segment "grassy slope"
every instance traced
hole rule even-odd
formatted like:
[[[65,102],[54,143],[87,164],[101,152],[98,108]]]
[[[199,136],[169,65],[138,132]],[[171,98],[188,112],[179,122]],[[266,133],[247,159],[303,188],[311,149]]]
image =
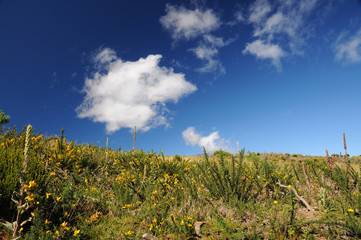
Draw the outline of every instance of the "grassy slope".
[[[175,160],[171,157],[164,157],[160,154],[141,152],[119,152],[91,145],[80,145],[57,138],[48,138],[35,134],[32,138],[28,172],[23,178],[28,187],[25,195],[28,208],[22,215],[23,220],[32,217],[31,221],[23,225],[20,235],[25,239],[140,239],[145,232],[160,239],[266,239],[361,238],[360,215],[361,199],[359,188],[361,178],[359,174],[360,158],[354,158],[352,168],[348,172],[343,162],[337,159],[335,167],[327,165],[322,157],[293,156],[278,154],[241,154],[227,159],[216,157],[185,157]],[[1,207],[0,218],[11,222],[16,214],[16,206],[11,200],[12,191],[19,191],[25,138],[24,132],[18,134],[14,131],[5,133],[0,136],[0,203]],[[11,232],[3,227],[0,234],[1,238],[8,238]],[[196,235],[196,226],[202,224],[201,231]],[[301,200],[305,201],[311,206],[309,211]],[[29,187],[30,181],[34,181],[36,185]]]

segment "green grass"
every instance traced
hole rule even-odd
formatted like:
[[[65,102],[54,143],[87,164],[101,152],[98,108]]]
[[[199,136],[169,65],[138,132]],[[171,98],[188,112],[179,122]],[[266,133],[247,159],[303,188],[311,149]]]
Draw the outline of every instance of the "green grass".
[[[315,157],[285,154],[262,154],[242,152],[236,155],[226,156],[221,152],[218,156],[189,157],[171,156],[165,157],[161,154],[140,151],[132,152],[115,151],[93,145],[81,145],[66,141],[65,137],[44,137],[38,134],[32,133],[28,170],[24,177],[22,170],[24,158],[25,131],[17,132],[13,130],[0,133],[0,219],[4,222],[13,222],[17,212],[15,203],[11,200],[14,191],[20,191],[20,177],[26,180],[27,188],[25,196],[29,207],[21,214],[22,220],[32,219],[22,226],[17,234],[23,239],[141,239],[143,234],[147,233],[159,239],[316,239],[324,238],[335,239],[357,239],[361,237],[361,228],[360,161],[358,157],[352,158],[352,170],[347,172],[343,162],[337,160],[335,168],[332,172],[322,157]],[[4,225],[0,229],[0,238],[11,239],[12,231]],[[310,204],[314,211],[308,211],[300,199],[294,193],[291,188],[295,189],[298,195]],[[196,222],[204,222],[198,237],[195,228]],[[31,180],[38,185],[28,187]],[[288,187],[280,187],[279,183]]]

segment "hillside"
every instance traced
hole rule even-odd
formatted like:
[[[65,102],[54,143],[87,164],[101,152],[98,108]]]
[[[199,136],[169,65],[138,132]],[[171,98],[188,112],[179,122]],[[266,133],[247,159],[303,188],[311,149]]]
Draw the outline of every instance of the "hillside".
[[[24,239],[141,239],[145,233],[149,239],[343,239],[361,238],[361,221],[359,212],[361,208],[360,181],[360,157],[352,157],[350,166],[347,165],[347,156],[315,157],[292,154],[262,154],[242,151],[237,154],[225,157],[221,154],[216,156],[189,157],[171,156],[164,157],[162,153],[144,152],[139,150],[127,152],[117,151],[91,144],[78,144],[67,141],[64,135],[48,137],[32,132],[32,128],[24,129],[18,134],[16,129],[0,132],[0,218],[4,223],[0,230],[0,239],[10,239],[13,234]]]

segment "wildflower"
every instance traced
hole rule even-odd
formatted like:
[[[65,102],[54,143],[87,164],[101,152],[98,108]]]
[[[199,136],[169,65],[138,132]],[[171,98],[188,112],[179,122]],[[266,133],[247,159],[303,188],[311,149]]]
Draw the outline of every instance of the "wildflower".
[[[50,230],[48,230],[47,229],[46,234],[49,234],[50,232]]]
[[[291,188],[291,185],[288,185],[289,188]]]
[[[26,199],[31,202],[32,201],[35,199],[30,196],[27,196]]]
[[[352,209],[348,209],[348,212],[354,212],[354,210]]]
[[[46,197],[48,200],[49,197],[49,195],[50,197],[52,193],[46,193]]]
[[[184,221],[182,220],[180,224],[181,225],[183,226],[184,225]]]
[[[23,231],[23,230],[22,226],[19,231],[19,233]]]
[[[80,230],[75,230],[74,232],[74,236],[75,238],[77,234],[78,235],[80,232]]]
[[[156,223],[157,221],[156,217],[155,219],[154,217],[153,222]]]
[[[36,187],[38,186],[36,182],[34,181],[30,181],[29,184],[29,188]]]
[[[61,199],[61,197],[57,197],[56,200],[59,202]]]
[[[68,223],[64,221],[60,226],[65,228],[66,227]]]
[[[274,201],[275,204],[279,203],[277,202],[279,201]]]
[[[127,235],[131,235],[134,234],[134,231],[129,230],[129,231],[123,234]]]

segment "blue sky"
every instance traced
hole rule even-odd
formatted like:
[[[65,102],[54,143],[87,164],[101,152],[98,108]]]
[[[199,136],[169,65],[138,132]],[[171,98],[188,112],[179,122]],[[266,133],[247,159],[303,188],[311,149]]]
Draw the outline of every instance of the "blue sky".
[[[132,149],[133,126],[138,125],[136,148],[146,150],[162,151],[166,154],[192,155],[202,152],[201,146],[205,146],[209,152],[219,149],[236,152],[237,142],[248,151],[265,152],[299,153],[310,155],[324,155],[326,147],[331,154],[343,152],[342,132],[346,132],[348,151],[351,155],[361,155],[361,2],[354,0],[347,1],[335,0],[276,1],[262,0],[250,1],[222,0],[160,1],[48,1],[42,0],[34,1],[2,0],[0,4],[0,109],[12,117],[8,127],[15,125],[20,128],[29,123],[37,130],[47,135],[59,134],[64,126],[66,139],[104,146],[108,137],[111,148]]]

